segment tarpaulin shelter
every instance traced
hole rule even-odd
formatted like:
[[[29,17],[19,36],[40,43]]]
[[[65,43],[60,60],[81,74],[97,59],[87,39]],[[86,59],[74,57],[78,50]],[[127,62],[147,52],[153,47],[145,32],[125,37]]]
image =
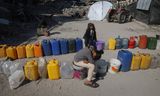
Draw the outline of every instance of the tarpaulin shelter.
[[[101,1],[94,3],[90,8],[88,14],[89,21],[90,20],[99,20],[97,21],[103,20],[106,16],[110,8],[111,9],[113,5],[113,4],[109,2],[105,1]]]

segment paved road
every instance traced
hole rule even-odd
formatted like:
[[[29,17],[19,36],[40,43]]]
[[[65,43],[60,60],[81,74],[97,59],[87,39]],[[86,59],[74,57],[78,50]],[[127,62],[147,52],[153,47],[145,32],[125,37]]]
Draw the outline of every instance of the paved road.
[[[10,90],[7,78],[4,75],[0,74],[0,96],[159,96],[160,92],[160,68],[156,69],[143,70],[126,72],[113,75],[108,73],[103,80],[100,80],[96,83],[100,83],[100,87],[95,89],[87,87],[88,86],[83,85],[83,81],[81,80],[77,80],[69,79],[52,81],[47,79],[41,79],[37,81],[27,82],[29,83],[24,84],[18,88],[14,90]],[[122,37],[137,36],[143,34],[145,34],[149,36],[155,36],[156,34],[160,34],[154,30],[150,30],[149,28],[144,25],[138,24],[134,22],[123,24],[112,23],[108,23],[103,21],[104,22],[92,22],[95,24],[97,32],[98,38],[103,40],[107,42],[109,37],[116,37],[119,35]],[[72,22],[67,22],[51,31],[55,35],[53,35],[48,38],[65,38],[82,37],[85,31],[88,22],[91,22],[89,21],[74,21]],[[74,53],[70,54],[58,56],[54,56],[44,57],[47,59],[57,58],[61,61],[70,61],[73,59]],[[111,58],[116,58],[118,51],[119,50],[113,51],[105,50],[105,52],[102,58],[106,60],[108,60]],[[134,53],[138,51],[141,52],[155,54],[160,51],[158,50],[154,50],[140,49],[137,48],[133,49],[129,49]],[[16,62],[21,62],[23,65],[26,60],[27,59],[24,59],[15,61]],[[48,37],[39,37],[38,40],[41,40]]]

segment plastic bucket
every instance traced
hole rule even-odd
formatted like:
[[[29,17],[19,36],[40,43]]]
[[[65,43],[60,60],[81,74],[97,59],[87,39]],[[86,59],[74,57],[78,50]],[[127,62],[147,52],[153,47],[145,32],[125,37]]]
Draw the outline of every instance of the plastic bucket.
[[[111,60],[110,58],[110,65],[109,72],[112,74],[118,73],[121,63],[118,59],[116,59],[112,58]]]
[[[104,41],[100,41],[100,40],[96,42],[96,46],[98,51],[103,50],[104,49],[105,43]]]

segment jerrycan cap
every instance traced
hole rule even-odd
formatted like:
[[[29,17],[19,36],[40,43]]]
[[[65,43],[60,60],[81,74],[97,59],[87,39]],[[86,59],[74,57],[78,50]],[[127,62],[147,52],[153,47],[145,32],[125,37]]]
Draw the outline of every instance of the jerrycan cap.
[[[54,63],[58,62],[58,60],[54,58],[55,59],[50,60],[49,63]]]
[[[41,43],[37,42],[36,41],[35,46],[39,46],[40,44]]]

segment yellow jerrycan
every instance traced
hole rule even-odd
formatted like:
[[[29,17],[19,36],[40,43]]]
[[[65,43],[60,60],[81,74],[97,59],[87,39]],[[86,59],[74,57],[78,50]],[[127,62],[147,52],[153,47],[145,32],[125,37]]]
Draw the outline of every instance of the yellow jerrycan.
[[[26,54],[25,45],[20,45],[16,47],[18,58],[21,59],[26,57]]]
[[[7,48],[6,51],[7,57],[11,58],[12,59],[17,59],[17,56],[16,47],[11,46]]]
[[[34,57],[34,45],[33,44],[30,44],[26,45],[26,54],[27,58],[31,58]]]
[[[131,67],[130,69],[133,71],[141,69],[140,68],[142,58],[140,54],[134,54],[132,58]]]
[[[143,54],[141,55],[142,59],[140,67],[140,69],[148,69],[150,66],[152,58],[150,54]]]
[[[47,66],[48,76],[50,80],[56,80],[60,78],[60,69],[58,60],[54,59],[52,60],[50,60]]]
[[[29,80],[37,80],[39,78],[38,67],[38,63],[34,60],[30,61],[29,61],[24,65],[24,69],[25,77]]]
[[[0,45],[0,58],[5,57],[6,57],[6,49],[7,45]]]
[[[116,40],[113,38],[109,38],[108,45],[108,49],[111,50],[115,50],[116,44]]]

